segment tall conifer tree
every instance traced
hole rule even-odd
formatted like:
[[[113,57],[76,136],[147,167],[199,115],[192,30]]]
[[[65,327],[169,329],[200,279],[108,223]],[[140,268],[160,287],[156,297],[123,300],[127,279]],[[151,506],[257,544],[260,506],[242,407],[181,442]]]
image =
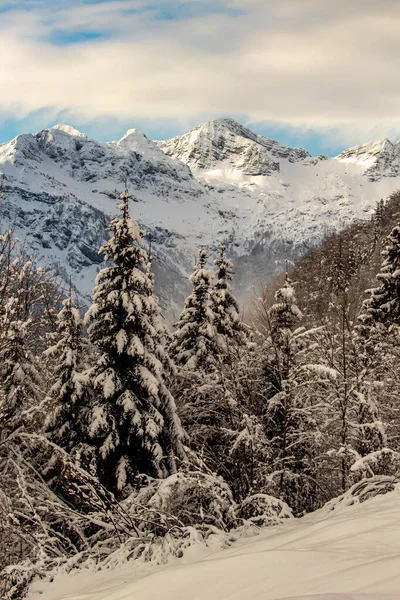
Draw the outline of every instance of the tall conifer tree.
[[[42,284],[43,270],[38,270],[31,260],[19,253],[15,260],[10,262],[8,272],[5,277],[9,280],[8,289],[3,289],[4,294],[0,314],[0,420],[2,424],[17,428],[19,415],[31,407],[39,404],[43,398],[44,392],[43,378],[37,358],[34,352],[35,345],[38,341],[37,322],[41,318],[36,316],[34,312],[41,312],[38,307],[42,293]]]
[[[219,257],[213,261],[217,268],[216,273],[216,280],[214,289],[212,293],[212,307],[214,314],[214,326],[224,345],[225,352],[228,351],[232,343],[241,346],[245,345],[247,341],[247,328],[240,319],[238,302],[233,294],[230,283],[233,278],[233,265],[231,261],[226,258],[226,248],[224,244],[221,244],[219,250]]]
[[[361,323],[367,327],[378,323],[388,327],[394,324],[400,326],[400,226],[398,225],[392,231],[388,238],[388,243],[382,254],[384,258],[382,265],[381,272],[376,276],[381,285],[368,291],[371,296],[363,303],[363,315],[360,317]]]
[[[128,484],[135,484],[135,475],[142,473],[157,477],[164,477],[176,470],[176,457],[185,458],[182,443],[184,435],[176,413],[175,402],[165,384],[165,369],[172,368],[164,349],[164,339],[165,329],[160,319],[160,310],[153,289],[153,279],[147,254],[141,246],[141,232],[136,222],[129,215],[128,194],[125,190],[120,206],[121,215],[110,222],[109,229],[114,235],[100,250],[111,263],[98,274],[93,294],[93,303],[85,318],[88,325],[89,339],[99,351],[99,358],[90,374],[94,390],[88,426],[89,439],[96,449],[98,474],[102,483],[113,491],[122,493]]]
[[[284,284],[275,294],[275,302],[266,313],[267,333],[263,348],[262,362],[266,401],[264,412],[264,423],[271,450],[271,479],[273,483],[272,492],[278,494],[287,501],[297,514],[315,508],[318,503],[318,494],[315,483],[317,469],[316,460],[320,435],[316,418],[308,388],[312,378],[312,370],[308,364],[309,356],[309,349],[313,344],[312,332],[308,332],[299,326],[303,315],[297,305],[294,290],[290,280],[286,277]]]
[[[189,279],[193,287],[192,293],[187,297],[184,307],[177,324],[170,347],[170,354],[177,365],[188,370],[196,371],[200,370],[211,371],[215,370],[219,357],[219,347],[218,336],[215,329],[215,317],[211,305],[211,295],[214,284],[214,278],[212,273],[206,266],[208,254],[202,247],[199,251],[198,263]]]
[[[82,375],[83,365],[83,355],[84,345],[82,335],[82,323],[80,314],[78,309],[74,304],[70,290],[69,297],[64,300],[62,308],[57,317],[58,329],[58,342],[44,353],[54,365],[54,375],[55,380],[49,394],[53,400],[51,408],[45,420],[45,430],[53,441],[68,451],[72,450],[82,439],[82,428],[88,408],[85,404],[86,399],[82,389],[83,379]]]

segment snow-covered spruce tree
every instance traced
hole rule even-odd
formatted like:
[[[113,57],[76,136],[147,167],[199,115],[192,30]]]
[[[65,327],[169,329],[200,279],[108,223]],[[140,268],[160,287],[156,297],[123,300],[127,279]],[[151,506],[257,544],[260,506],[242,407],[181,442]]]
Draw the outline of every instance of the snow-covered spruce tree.
[[[283,285],[275,294],[275,302],[271,307],[261,306],[258,320],[263,339],[261,349],[261,393],[264,398],[264,407],[262,415],[266,434],[270,445],[270,476],[271,486],[268,492],[279,496],[289,504],[296,514],[313,509],[321,502],[320,493],[316,482],[317,472],[317,461],[321,439],[318,417],[318,406],[312,395],[313,377],[319,379],[320,373],[315,364],[309,364],[314,335],[312,330],[308,331],[299,326],[302,314],[297,305],[293,287],[287,276]]]
[[[212,308],[214,315],[214,326],[224,346],[224,353],[228,353],[232,345],[237,346],[244,346],[248,340],[248,329],[240,319],[238,302],[232,292],[230,282],[233,278],[233,265],[231,261],[226,258],[226,249],[224,243],[219,246],[219,257],[213,261],[217,268],[215,280],[215,285],[211,295]]]
[[[396,226],[388,237],[388,244],[382,253],[384,257],[381,268],[381,272],[375,277],[382,283],[377,287],[366,291],[368,298],[364,300],[356,329],[358,338],[358,343],[364,367],[371,367],[379,374],[381,379],[385,379],[384,373],[389,365],[395,362],[400,339],[400,226]],[[382,372],[378,373],[379,367]]]
[[[53,309],[58,297],[58,289],[50,270],[38,267],[34,259],[28,254],[24,246],[11,229],[0,237],[0,351],[2,358],[0,366],[1,371],[0,379],[8,390],[8,403],[14,390],[20,399],[15,399],[15,406],[20,413],[30,405],[38,405],[38,387],[40,388],[39,395],[43,396],[48,384],[46,369],[38,358],[46,344],[46,337],[53,328]],[[25,393],[25,401],[21,401]]]
[[[19,244],[20,240],[16,238],[12,229],[8,229],[4,234],[0,234],[0,314],[4,313],[5,306],[13,289],[15,290],[15,255],[18,251],[16,246]]]
[[[275,359],[274,364],[270,363],[275,371],[278,366],[277,376],[280,381],[287,378],[290,368],[294,352],[298,349],[291,345],[291,334],[301,322],[302,314],[296,303],[296,299],[293,286],[287,276],[283,285],[275,294],[275,303],[268,310],[269,321],[268,322],[268,331]]]
[[[53,384],[49,393],[51,400],[44,427],[47,434],[52,441],[69,452],[82,441],[82,426],[86,419],[87,406],[85,406],[85,397],[82,387],[83,354],[84,348],[82,333],[82,320],[78,309],[75,305],[70,291],[69,296],[63,302],[63,306],[58,315],[58,340],[56,344],[45,351],[45,355],[49,358],[54,365],[53,374]]]
[[[379,323],[376,327],[368,328],[370,335],[366,338],[357,336],[356,342],[359,349],[358,355],[361,367],[357,389],[359,395],[358,422],[365,434],[361,447],[363,451],[358,450],[362,457],[367,452],[379,450],[383,446],[387,446],[396,451],[400,451],[400,442],[398,434],[400,423],[400,330],[396,325],[388,331]]]
[[[191,448],[196,452],[205,471],[216,473],[224,478],[232,487],[236,499],[243,499],[253,482],[242,470],[238,457],[241,451],[241,458],[248,457],[251,444],[245,444],[244,435],[239,439],[240,432],[244,430],[242,411],[237,401],[234,385],[227,372],[225,361],[227,354],[231,349],[223,340],[225,334],[217,332],[215,306],[212,299],[215,293],[213,273],[205,267],[209,255],[202,247],[199,252],[198,264],[190,278],[193,288],[192,292],[187,298],[170,345],[170,352],[177,365],[177,375],[174,386],[180,416],[190,441]]]
[[[379,286],[368,291],[370,297],[363,303],[363,313],[360,318],[361,323],[366,326],[370,326],[376,324],[381,324],[388,328],[393,325],[400,325],[400,225],[396,225],[388,237],[388,243],[382,254],[384,258],[382,265],[381,272],[377,275],[377,279],[381,282]]]
[[[382,253],[384,259],[377,279],[382,283],[378,287],[367,290],[368,298],[364,300],[356,331],[356,340],[364,383],[360,397],[362,401],[359,412],[366,427],[365,431],[366,439],[363,445],[370,452],[375,451],[382,447],[386,441],[379,417],[380,412],[387,425],[387,434],[389,446],[398,450],[398,418],[400,398],[398,393],[400,377],[400,233],[400,227],[396,226],[388,237],[388,243]],[[369,424],[376,421],[376,427],[372,428]]]
[[[219,361],[220,348],[219,337],[216,332],[214,324],[215,317],[211,305],[211,295],[214,284],[214,278],[212,273],[206,266],[208,254],[202,247],[199,251],[198,263],[189,279],[193,287],[192,293],[186,299],[183,310],[177,323],[169,349],[170,354],[176,364],[180,367],[192,371],[202,370],[209,371],[214,371]]]
[[[5,270],[1,272],[2,281],[0,285],[3,295],[1,300],[0,323],[0,423],[5,427],[13,429],[20,425],[19,416],[30,407],[38,406],[44,397],[46,380],[41,372],[37,355],[37,350],[40,345],[42,326],[44,319],[42,302],[44,290],[47,286],[46,274],[42,269],[37,269],[32,261],[19,252],[15,258],[10,252]],[[11,247],[16,247],[12,243],[10,238]]]
[[[111,263],[98,274],[93,294],[93,303],[85,317],[88,327],[89,340],[99,350],[99,358],[89,373],[93,387],[93,399],[88,421],[88,432],[87,441],[94,447],[99,479],[108,489],[122,495],[135,483],[136,475],[143,473],[156,477],[163,477],[175,471],[177,457],[184,459],[182,441],[184,434],[177,416],[174,400],[166,386],[164,376],[170,363],[163,347],[164,327],[160,319],[158,302],[153,292],[153,280],[147,255],[141,245],[141,233],[137,224],[129,215],[128,194],[124,191],[120,205],[121,215],[110,222],[109,229],[114,235],[100,250]]]
[[[38,360],[32,351],[29,341],[29,329],[30,321],[23,321],[14,316],[11,316],[13,299],[10,299],[5,311],[5,317],[10,319],[2,334],[0,341],[0,418],[1,426],[13,429],[20,425],[19,418],[21,414],[32,406],[37,405],[44,399],[44,393],[42,386],[43,381],[39,369]]]

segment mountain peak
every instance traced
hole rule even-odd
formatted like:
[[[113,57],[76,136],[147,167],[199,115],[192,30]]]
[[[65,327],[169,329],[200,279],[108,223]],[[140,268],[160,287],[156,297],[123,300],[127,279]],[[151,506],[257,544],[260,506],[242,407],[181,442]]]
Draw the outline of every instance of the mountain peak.
[[[234,119],[230,117],[222,117],[215,119],[210,122],[219,123],[228,127],[233,127],[231,128],[240,127],[244,127],[239,122]]]
[[[395,152],[398,153],[398,147],[386,138],[377,140],[348,148],[341,153],[335,158],[343,162],[356,163],[366,167],[370,167],[374,165],[384,157],[387,155],[391,155]]]
[[[286,160],[290,162],[298,162],[310,157],[309,153],[302,149],[288,148],[269,138],[256,134],[230,117],[205,122],[191,130],[187,134],[163,141],[158,142],[159,147],[172,158],[180,160],[195,170],[209,173],[207,177],[216,177],[225,179],[225,175],[233,169],[238,176],[249,177],[269,176],[280,169],[280,160]]]
[[[79,130],[72,126],[67,124],[57,124],[51,128],[53,130],[57,130],[72,136],[81,137],[88,137],[83,133],[79,131]]]
[[[222,117],[208,121],[207,121],[199,125],[196,129],[206,127],[210,125],[214,125],[216,127],[220,127],[235,131],[240,130],[246,129],[247,128],[234,119],[230,117]]]
[[[135,128],[127,130],[120,140],[116,144],[117,147],[126,151],[139,153],[149,159],[160,160],[160,157],[165,157],[164,153],[159,148],[153,141],[149,140],[143,132]]]
[[[131,128],[125,132],[120,141],[120,142],[124,140],[129,137],[133,139],[136,139],[145,140],[149,141],[147,137],[143,132],[136,128]]]
[[[209,136],[230,135],[234,135],[257,142],[258,136],[249,129],[230,117],[223,117],[220,118],[204,122],[191,130],[187,135]]]

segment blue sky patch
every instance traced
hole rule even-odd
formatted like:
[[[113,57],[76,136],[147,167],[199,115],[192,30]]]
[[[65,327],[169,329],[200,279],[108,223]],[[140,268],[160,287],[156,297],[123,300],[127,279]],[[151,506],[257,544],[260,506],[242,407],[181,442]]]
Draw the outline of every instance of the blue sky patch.
[[[86,31],[58,30],[54,30],[51,34],[46,40],[55,45],[66,45],[82,43],[86,42],[90,42],[103,39],[107,39],[110,36],[104,32]]]
[[[154,19],[162,21],[169,21],[180,20],[203,17],[208,15],[223,14],[232,17],[244,15],[245,11],[241,9],[235,9],[228,6],[223,2],[219,1],[212,2],[168,2],[151,3],[135,8],[122,8],[122,12],[127,15],[132,14],[140,14],[147,13],[151,14]]]

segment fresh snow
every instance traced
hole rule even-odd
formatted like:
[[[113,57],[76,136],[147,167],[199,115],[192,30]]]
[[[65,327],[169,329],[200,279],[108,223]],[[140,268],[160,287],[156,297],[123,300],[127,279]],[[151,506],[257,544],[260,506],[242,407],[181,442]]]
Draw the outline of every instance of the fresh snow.
[[[143,565],[139,568],[132,562],[105,571],[93,572],[89,569],[81,572],[57,575],[53,582],[37,582],[32,586],[27,600],[177,600],[397,600],[400,596],[400,488],[398,484],[393,491],[352,506],[346,501],[339,503],[331,502],[324,508],[303,518],[267,529],[257,537],[238,541],[231,548],[216,552],[201,545],[192,547],[181,559],[175,559],[175,564],[150,570]]]

